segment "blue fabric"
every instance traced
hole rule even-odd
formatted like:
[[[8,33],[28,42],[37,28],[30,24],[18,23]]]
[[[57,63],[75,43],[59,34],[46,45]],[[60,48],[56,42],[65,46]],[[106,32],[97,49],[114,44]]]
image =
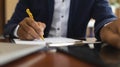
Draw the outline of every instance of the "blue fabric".
[[[86,28],[88,23],[91,18],[95,19],[96,20],[95,25],[95,37],[100,40],[99,33],[100,30],[104,25],[105,24],[116,19],[116,18],[112,12],[112,11],[108,2],[108,0],[71,0],[70,13],[69,12],[68,26],[68,30],[66,31],[67,33],[67,37],[71,38],[80,39],[85,38],[86,34]],[[9,36],[14,37],[13,34],[13,32],[15,28],[19,23],[21,21],[26,17],[28,16],[25,11],[27,9],[25,8],[30,8],[30,9],[33,14],[35,20],[37,21],[41,21],[45,23],[46,25],[45,33],[44,37],[47,37],[50,29],[53,15],[54,7],[54,0],[19,0],[18,4],[17,5],[14,13],[12,17],[9,21],[8,24],[5,25],[5,30],[4,34],[7,35],[11,35]],[[61,6],[62,8],[62,5]]]

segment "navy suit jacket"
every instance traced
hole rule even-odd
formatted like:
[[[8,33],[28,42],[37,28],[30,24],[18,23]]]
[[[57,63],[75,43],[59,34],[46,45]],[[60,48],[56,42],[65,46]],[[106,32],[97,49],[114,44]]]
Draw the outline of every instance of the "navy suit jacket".
[[[107,0],[71,0],[70,10],[68,22],[68,30],[66,31],[67,33],[67,37],[72,38],[78,39],[85,38],[86,34],[86,28],[88,23],[91,18],[95,19],[96,20],[95,25],[95,35],[97,39],[100,39],[99,34],[100,29],[104,26],[103,25],[107,23],[116,19],[116,18],[112,12],[112,11],[109,4]],[[27,9],[25,8],[30,8],[30,9],[33,14],[35,20],[37,21],[41,21],[45,23],[46,24],[46,28],[44,33],[45,33],[44,37],[47,37],[50,29],[51,27],[52,20],[53,16],[54,6],[54,0],[19,0],[19,1],[17,5],[14,13],[12,17],[9,21],[8,24],[5,25],[5,30],[4,34],[5,36],[8,35],[12,37],[14,37],[13,32],[16,27],[19,23],[21,21],[26,17],[28,16],[25,11]],[[62,8],[62,5],[61,6]]]

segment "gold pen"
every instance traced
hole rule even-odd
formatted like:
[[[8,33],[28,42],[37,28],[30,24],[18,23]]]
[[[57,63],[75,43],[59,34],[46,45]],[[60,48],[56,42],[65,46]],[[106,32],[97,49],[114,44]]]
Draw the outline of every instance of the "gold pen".
[[[34,18],[31,12],[30,13],[30,8],[29,10],[27,7],[26,12],[29,16],[30,18],[34,20]],[[42,36],[39,37],[43,40],[44,40],[44,37]]]

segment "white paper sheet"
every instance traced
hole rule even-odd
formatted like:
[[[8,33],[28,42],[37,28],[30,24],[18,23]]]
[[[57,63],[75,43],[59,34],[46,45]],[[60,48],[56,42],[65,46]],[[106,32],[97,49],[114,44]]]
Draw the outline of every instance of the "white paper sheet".
[[[81,43],[81,40],[72,39],[68,38],[59,37],[55,37],[53,38],[45,38],[43,42],[43,40],[39,40],[27,41],[18,39],[14,39],[15,43],[17,44],[21,44],[34,45],[34,44],[43,45],[49,44],[49,46],[56,46],[54,47],[59,46],[64,46],[73,45],[77,43],[75,42],[80,43]]]

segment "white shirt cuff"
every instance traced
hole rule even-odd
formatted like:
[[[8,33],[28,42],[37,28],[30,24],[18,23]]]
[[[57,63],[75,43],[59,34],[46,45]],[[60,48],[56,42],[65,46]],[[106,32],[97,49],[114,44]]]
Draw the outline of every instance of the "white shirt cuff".
[[[111,23],[113,22],[108,22],[110,23],[106,23],[104,26],[104,27],[110,24]]]
[[[17,33],[19,26],[18,24],[14,31],[14,36],[17,37],[18,37]]]

